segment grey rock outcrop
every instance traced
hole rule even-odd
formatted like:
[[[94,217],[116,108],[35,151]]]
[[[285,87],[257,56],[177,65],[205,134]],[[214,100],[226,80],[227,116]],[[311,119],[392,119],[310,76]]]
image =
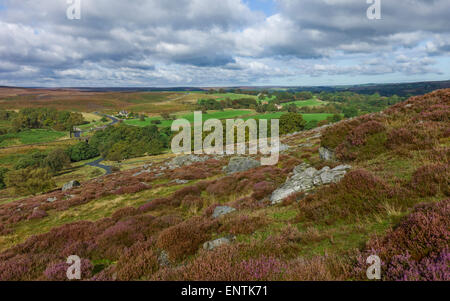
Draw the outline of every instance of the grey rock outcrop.
[[[212,216],[213,218],[217,218],[221,216],[229,214],[235,211],[236,211],[236,209],[231,207],[225,206],[217,206],[214,211]]]
[[[162,250],[158,258],[158,262],[161,267],[169,267],[171,265],[168,253],[166,251]]]
[[[276,204],[281,202],[292,194],[299,192],[307,192],[319,186],[339,182],[345,175],[352,166],[346,165],[341,165],[333,169],[326,167],[319,171],[307,164],[304,163],[294,168],[294,175],[288,179],[283,186],[273,192],[271,199],[272,204]]]
[[[324,147],[320,147],[319,150],[319,155],[321,159],[321,160],[328,161],[335,161],[336,159],[336,157],[335,152],[329,149]]]
[[[228,173],[229,174],[246,171],[250,169],[256,168],[261,166],[261,163],[258,161],[250,158],[240,157],[235,157],[230,159],[228,166],[224,168],[224,171]]]
[[[221,237],[223,238],[221,238],[204,243],[203,248],[203,249],[208,250],[213,250],[223,245],[229,244],[232,242],[233,238]]]
[[[63,185],[62,190],[62,191],[66,191],[74,188],[77,187],[81,186],[81,184],[77,181],[71,181]]]
[[[208,157],[204,156],[204,157],[197,156],[192,154],[190,155],[179,156],[172,159],[168,164],[169,168],[172,169],[190,165],[194,163],[201,162],[208,160]]]
[[[47,202],[51,203],[55,203],[53,202],[57,201],[57,198],[55,197],[51,198],[47,198]]]

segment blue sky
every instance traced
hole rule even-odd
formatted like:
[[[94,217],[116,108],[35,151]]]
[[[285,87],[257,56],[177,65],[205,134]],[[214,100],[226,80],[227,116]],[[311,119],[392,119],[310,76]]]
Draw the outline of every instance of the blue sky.
[[[275,1],[271,0],[248,0],[244,3],[247,3],[250,8],[255,11],[260,11],[264,12],[266,16],[270,16],[276,13],[277,11],[276,5]]]
[[[71,20],[67,18],[68,5],[66,0],[0,0],[0,85],[33,86],[210,86],[268,85],[300,86],[305,85],[334,85],[441,80],[450,80],[450,0],[415,0],[381,1],[381,20],[367,19],[367,1],[355,0],[149,0],[144,1],[96,0],[81,0],[81,20]]]

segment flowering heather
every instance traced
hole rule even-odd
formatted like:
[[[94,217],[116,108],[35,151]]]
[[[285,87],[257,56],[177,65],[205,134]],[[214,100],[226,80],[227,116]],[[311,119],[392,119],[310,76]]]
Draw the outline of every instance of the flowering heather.
[[[412,259],[409,253],[394,256],[387,267],[384,278],[390,281],[450,281],[450,253],[447,248],[440,253],[438,255],[423,259],[419,262]]]
[[[359,265],[363,271],[366,267],[365,260],[369,255],[377,254],[382,260],[382,271],[385,271],[382,276],[387,280],[449,280],[449,258],[448,243],[450,239],[450,199],[436,203],[418,205],[412,213],[403,219],[397,227],[381,238],[375,238],[369,242],[364,253],[359,258]]]
[[[67,274],[66,276],[67,271],[70,265],[65,262],[61,262],[49,265],[47,269],[43,272],[45,281],[68,281]],[[92,277],[92,272],[94,267],[90,261],[86,259],[81,259],[81,280],[85,279],[84,280],[88,279]]]
[[[131,247],[125,250],[121,257],[120,257],[115,269],[117,273],[117,279],[123,281],[138,280],[145,276],[149,276],[153,273],[158,269],[158,258],[154,251],[151,249],[153,245],[152,241],[145,242],[138,242]]]
[[[385,129],[384,125],[377,121],[371,121],[364,123],[352,130],[352,131],[348,137],[348,141],[351,145],[355,146],[359,146],[364,145],[367,141],[367,137],[374,134],[379,133],[384,131]]]
[[[269,195],[275,190],[275,187],[272,183],[265,181],[257,183],[253,187],[253,191],[252,197],[258,200],[260,200],[265,197]]]
[[[450,164],[434,164],[430,165],[423,166],[414,172],[411,182],[411,186],[419,195],[423,197],[428,196],[434,196],[440,193],[450,197]]]
[[[218,228],[218,222],[198,217],[194,217],[194,218],[169,228],[161,232],[156,243],[158,247],[168,251],[170,258],[175,261],[183,259],[187,256],[194,254],[202,243],[206,242],[211,236],[211,231]]]
[[[283,272],[287,269],[287,265],[275,257],[270,257],[262,256],[258,258],[246,260],[240,263],[239,268],[242,272],[242,277],[245,279],[239,279],[242,281],[272,281],[279,280]]]
[[[256,216],[258,217],[250,217],[246,215],[241,216],[234,216],[223,221],[224,224],[220,227],[219,231],[224,232],[235,235],[242,234],[250,234],[254,233],[257,229],[261,228],[268,223],[268,219],[264,217]]]

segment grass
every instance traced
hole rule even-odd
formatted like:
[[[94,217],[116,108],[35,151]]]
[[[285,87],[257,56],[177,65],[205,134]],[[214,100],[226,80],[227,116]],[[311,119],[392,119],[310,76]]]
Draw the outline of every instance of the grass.
[[[246,110],[227,110],[223,111],[211,111],[207,114],[203,114],[203,121],[211,119],[221,119],[236,118],[247,115],[252,114],[252,111]],[[142,127],[150,125],[152,121],[156,120],[160,120],[162,122],[157,127],[171,127],[173,120],[164,120],[160,117],[152,117],[150,118],[146,118],[146,120],[142,121],[139,119],[125,120],[125,124]],[[184,114],[176,115],[179,120],[180,118],[185,119],[192,123],[194,122],[194,113],[190,113],[188,114]]]
[[[321,121],[326,119],[331,116],[332,116],[332,114],[320,113],[314,113],[312,114],[302,114],[304,120],[308,122],[314,120]],[[269,119],[267,120],[275,119],[279,119],[283,114],[287,114],[284,112],[278,112],[274,113],[270,113],[257,115],[246,118],[247,119],[253,118],[258,119]]]
[[[69,135],[65,132],[61,132],[45,129],[32,129],[34,130],[29,130],[17,133],[12,133],[0,136],[0,147],[8,147],[18,145],[23,145],[30,144],[51,142],[62,138]]]
[[[326,103],[315,98],[312,99],[303,101],[297,101],[289,102],[282,105],[284,106],[288,106],[286,105],[294,104],[299,107],[316,106],[320,106],[325,104]]]

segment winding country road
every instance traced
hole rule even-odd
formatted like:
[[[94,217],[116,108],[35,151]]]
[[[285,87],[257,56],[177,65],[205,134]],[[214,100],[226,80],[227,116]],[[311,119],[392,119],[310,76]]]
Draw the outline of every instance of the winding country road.
[[[112,173],[112,168],[113,167],[101,164],[99,164],[105,160],[104,157],[90,163],[85,164],[86,166],[90,166],[100,168],[106,171],[106,174],[104,175],[108,175]],[[120,120],[112,116],[111,116],[104,114],[98,113],[96,112],[97,115],[100,115],[108,118],[112,120],[112,122],[101,128],[106,128],[110,126],[112,126],[120,122]]]
[[[101,158],[97,160],[90,163],[85,164],[88,166],[90,166],[100,168],[106,171],[106,175],[108,175],[112,173],[112,167],[110,166],[105,165],[101,164],[100,163],[106,159],[103,158]]]

